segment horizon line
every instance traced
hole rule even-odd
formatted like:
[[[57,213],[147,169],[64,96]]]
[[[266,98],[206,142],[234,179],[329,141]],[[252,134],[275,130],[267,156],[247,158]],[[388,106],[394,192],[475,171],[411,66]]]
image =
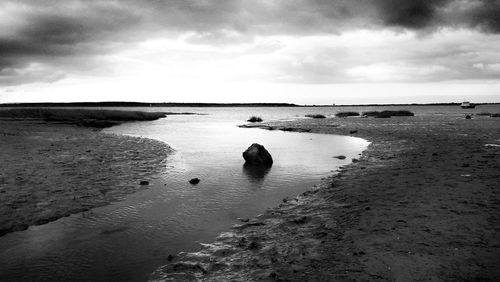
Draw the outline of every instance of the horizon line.
[[[280,102],[262,102],[240,103],[223,103],[201,102],[144,102],[122,101],[100,101],[98,102],[22,102],[0,103],[0,107],[51,107],[68,106],[91,107],[97,106],[108,107],[165,107],[169,106],[190,107],[214,107],[221,106],[228,107],[235,106],[242,107],[246,106],[257,107],[330,107],[377,106],[420,106],[460,105],[460,102],[419,103],[381,103],[359,104],[300,104]],[[500,104],[500,102],[487,102],[485,103],[473,103],[476,105]]]

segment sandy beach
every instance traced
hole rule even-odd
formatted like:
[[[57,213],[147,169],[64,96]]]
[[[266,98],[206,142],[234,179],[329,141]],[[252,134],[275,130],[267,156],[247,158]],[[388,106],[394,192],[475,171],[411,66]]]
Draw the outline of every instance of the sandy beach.
[[[162,142],[149,139],[105,134],[96,129],[43,121],[35,119],[2,119],[0,123],[0,202],[0,235],[26,229],[31,225],[40,225],[79,212],[120,200],[126,195],[148,187],[144,185],[139,185],[141,181],[148,181],[150,177],[164,169],[162,165],[171,149]]]
[[[500,119],[486,116],[475,116],[468,121],[463,117],[440,115],[416,117],[303,119],[287,122],[273,122],[246,126],[275,130],[304,131],[316,133],[350,135],[364,138],[372,142],[368,149],[357,159],[334,174],[322,180],[320,185],[299,196],[284,199],[282,204],[221,234],[214,243],[204,244],[198,252],[172,255],[170,263],[159,269],[152,275],[151,280],[180,281],[198,280],[207,281],[387,281],[426,281],[497,281],[500,277],[498,262],[500,255],[500,196],[498,180],[500,176]]]

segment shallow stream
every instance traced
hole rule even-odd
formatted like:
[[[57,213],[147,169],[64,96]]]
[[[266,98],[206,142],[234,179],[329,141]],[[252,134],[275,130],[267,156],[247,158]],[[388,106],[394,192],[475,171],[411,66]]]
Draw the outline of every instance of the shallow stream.
[[[175,115],[153,122],[127,123],[103,131],[107,133],[146,137],[163,141],[171,145],[176,151],[167,159],[162,173],[149,180],[150,184],[147,189],[128,196],[125,200],[68,217],[40,226],[32,226],[27,230],[0,237],[0,279],[30,281],[39,280],[84,280],[145,281],[157,267],[166,263],[168,255],[183,251],[194,251],[201,242],[212,242],[218,233],[227,230],[241,218],[253,217],[270,207],[276,206],[284,197],[297,195],[319,183],[322,178],[359,155],[369,145],[365,140],[351,137],[238,128],[236,125],[245,123],[242,117],[248,117],[253,109],[188,109],[189,111],[204,112],[209,115]],[[273,156],[274,164],[270,170],[248,170],[243,167],[242,152],[253,143],[263,144]],[[286,113],[277,113],[268,108],[269,116],[279,119],[294,118],[293,109]],[[194,176],[202,180],[198,185],[192,185],[187,182]],[[346,155],[346,160],[337,160],[334,155]],[[153,109],[169,111],[173,109]]]

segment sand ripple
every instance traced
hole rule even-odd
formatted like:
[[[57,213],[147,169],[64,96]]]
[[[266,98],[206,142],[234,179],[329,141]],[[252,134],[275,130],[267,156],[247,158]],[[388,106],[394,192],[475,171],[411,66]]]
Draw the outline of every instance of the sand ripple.
[[[10,232],[25,229],[30,225],[43,224],[65,216],[122,199],[125,195],[146,187],[138,185],[140,180],[146,180],[165,169],[165,160],[171,149],[165,144],[154,140],[100,133],[92,130],[64,125],[46,124],[25,121],[11,122],[0,121],[0,235]]]

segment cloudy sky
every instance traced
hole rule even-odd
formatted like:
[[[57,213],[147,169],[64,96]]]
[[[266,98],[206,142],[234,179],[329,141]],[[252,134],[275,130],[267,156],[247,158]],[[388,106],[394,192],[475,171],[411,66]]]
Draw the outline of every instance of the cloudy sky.
[[[193,102],[284,102],[315,104],[439,102],[460,102],[465,99],[475,102],[500,102],[500,0],[176,0],[131,0],[115,1],[93,0],[2,0],[0,4],[0,103],[35,101],[118,101]]]

